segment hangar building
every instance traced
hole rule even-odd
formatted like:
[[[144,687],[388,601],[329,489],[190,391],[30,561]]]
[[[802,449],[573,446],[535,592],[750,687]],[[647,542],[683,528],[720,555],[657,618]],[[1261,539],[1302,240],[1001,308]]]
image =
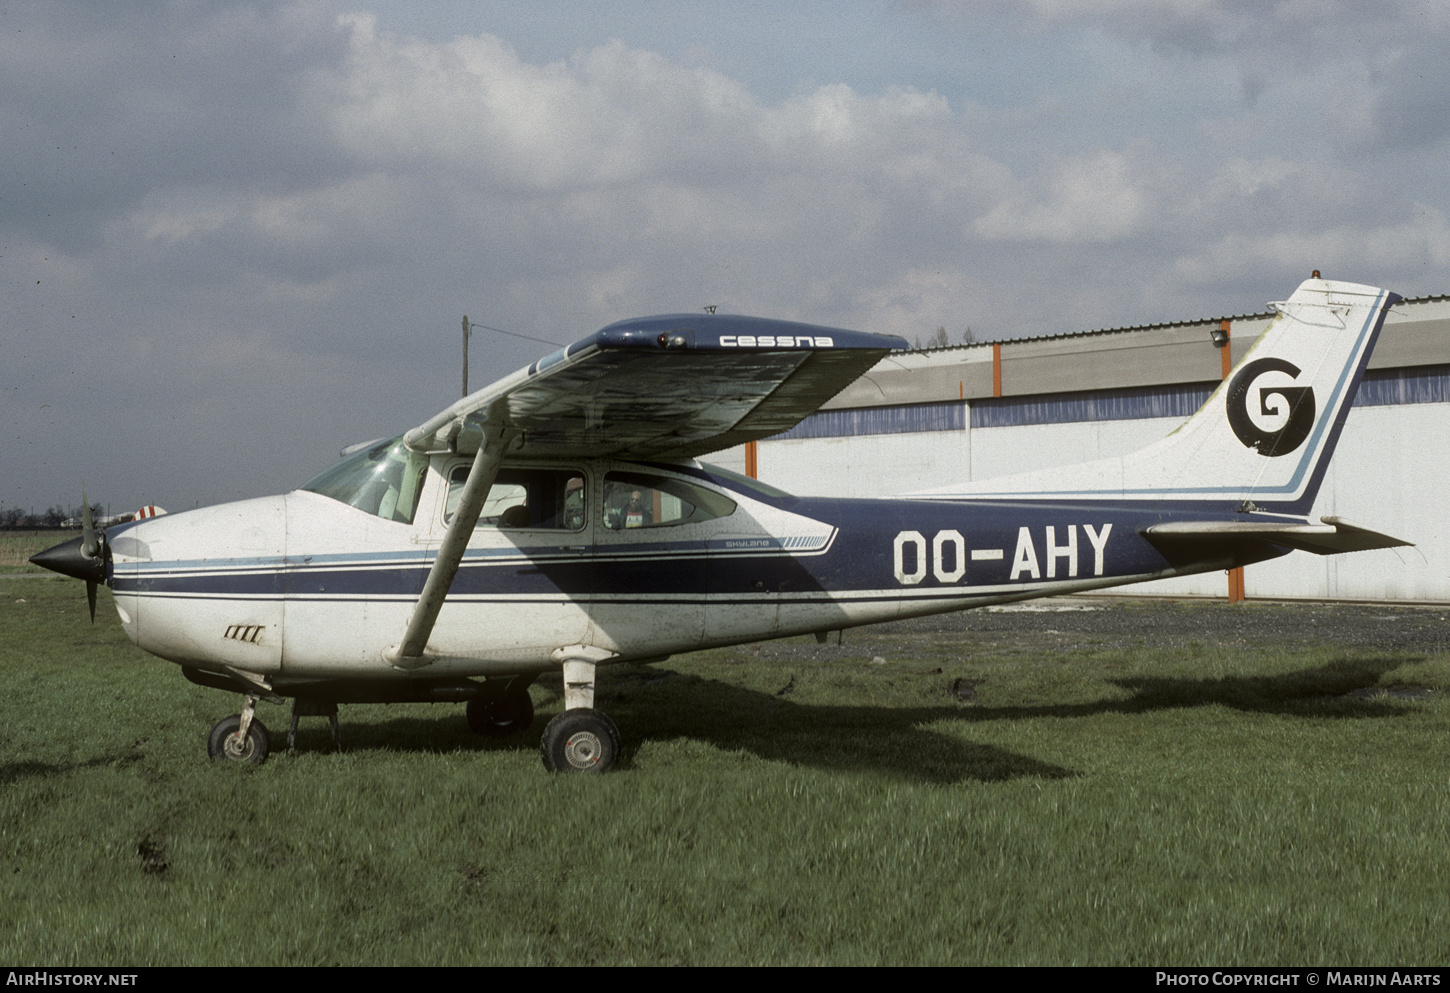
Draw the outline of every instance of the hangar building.
[[[1267,313],[894,353],[789,432],[710,458],[798,495],[885,496],[1126,453],[1164,437],[1196,410],[1265,329],[1272,315]],[[1450,602],[1450,550],[1445,539],[1450,510],[1450,295],[1408,299],[1390,310],[1312,514],[1340,516],[1412,542],[1417,546],[1322,557],[1303,552],[1236,571],[1141,584],[1126,592],[1181,596]]]

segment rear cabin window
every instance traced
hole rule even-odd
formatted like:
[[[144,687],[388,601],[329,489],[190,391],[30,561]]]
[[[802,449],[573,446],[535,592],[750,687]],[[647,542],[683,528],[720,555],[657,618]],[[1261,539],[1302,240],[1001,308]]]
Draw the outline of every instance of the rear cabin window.
[[[544,468],[501,468],[485,500],[476,528],[579,530],[585,521],[585,477],[576,470]],[[444,521],[451,521],[470,471],[470,466],[456,466],[450,473]]]
[[[728,516],[736,510],[735,502],[717,492],[677,479],[645,473],[611,472],[605,476],[603,499],[603,518],[605,526],[613,530],[667,526],[698,522]]]

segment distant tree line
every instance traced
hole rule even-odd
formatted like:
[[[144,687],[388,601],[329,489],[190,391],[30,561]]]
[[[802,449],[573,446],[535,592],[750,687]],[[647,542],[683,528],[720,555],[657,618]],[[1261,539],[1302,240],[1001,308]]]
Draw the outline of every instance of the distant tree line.
[[[920,335],[915,336],[915,350],[942,348],[948,347],[956,343],[953,336],[949,334],[944,326],[939,326],[935,331],[928,335],[924,342]],[[960,336],[961,344],[970,345],[978,340],[971,326],[967,326]]]
[[[18,507],[0,508],[0,529],[9,530],[57,529],[68,526],[79,527],[82,516],[82,511],[79,505],[69,506],[55,505],[40,513]],[[93,503],[90,508],[94,519],[98,519],[105,514],[104,506],[99,503]]]

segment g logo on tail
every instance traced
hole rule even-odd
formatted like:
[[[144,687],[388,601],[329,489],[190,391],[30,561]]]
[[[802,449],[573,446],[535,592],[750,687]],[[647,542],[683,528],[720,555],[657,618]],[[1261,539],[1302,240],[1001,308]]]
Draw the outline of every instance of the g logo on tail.
[[[1313,388],[1308,386],[1269,385],[1259,389],[1259,412],[1266,417],[1286,417],[1285,423],[1275,431],[1264,431],[1252,419],[1248,410],[1250,388],[1258,377],[1269,372],[1281,372],[1297,379],[1301,369],[1284,359],[1266,358],[1247,363],[1231,380],[1226,397],[1226,414],[1235,436],[1247,447],[1256,449],[1261,455],[1272,457],[1287,455],[1300,447],[1308,436],[1315,422],[1316,406]],[[1272,408],[1269,403],[1270,397],[1282,398]]]

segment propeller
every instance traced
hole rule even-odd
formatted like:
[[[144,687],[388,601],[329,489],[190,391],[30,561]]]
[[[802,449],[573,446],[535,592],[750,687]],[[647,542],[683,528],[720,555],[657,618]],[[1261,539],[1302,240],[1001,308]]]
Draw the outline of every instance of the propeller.
[[[108,552],[103,535],[95,529],[92,515],[83,485],[83,535],[37,553],[29,559],[31,563],[61,574],[84,580],[86,584],[88,604],[92,623],[95,619],[98,585],[106,580]]]
[[[82,553],[87,559],[99,560],[99,541],[94,525],[92,513],[85,488],[83,483],[83,520]],[[95,621],[98,581],[87,576],[86,583],[87,598],[91,622]],[[101,562],[101,578],[104,579],[104,562]]]

